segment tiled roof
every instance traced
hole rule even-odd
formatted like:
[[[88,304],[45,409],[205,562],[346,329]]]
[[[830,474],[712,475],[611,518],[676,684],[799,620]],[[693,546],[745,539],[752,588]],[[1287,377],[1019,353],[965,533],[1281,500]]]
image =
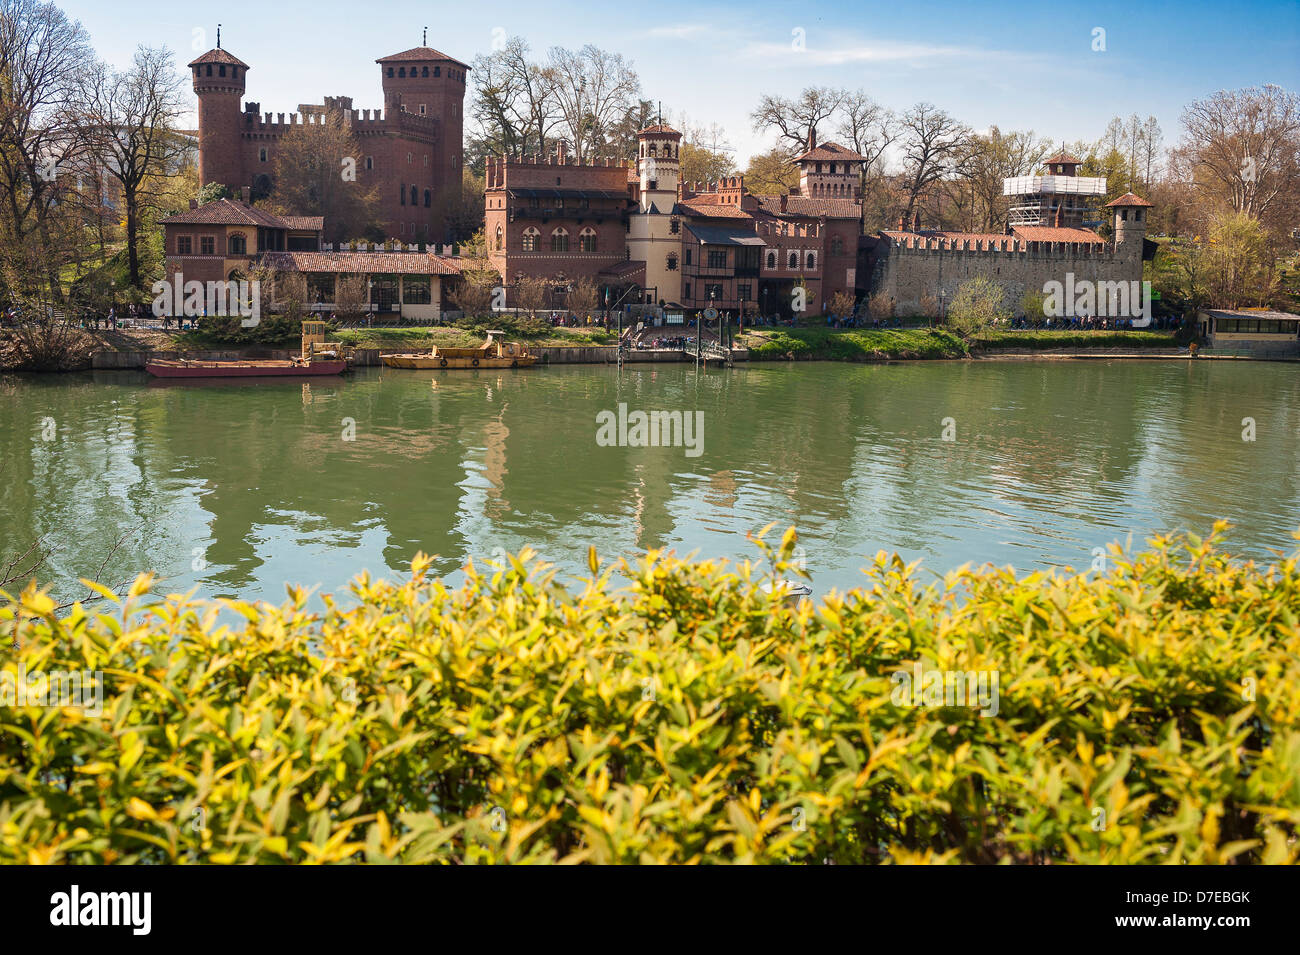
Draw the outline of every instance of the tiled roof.
[[[165,224],[245,225],[249,225],[280,229],[289,228],[284,219],[266,212],[256,207],[250,206],[228,199],[221,199],[201,206],[196,209],[187,210],[161,220]]]
[[[788,196],[786,211],[781,211],[781,196],[757,196],[764,211],[777,216],[809,218],[824,216],[837,219],[858,219],[861,215],[861,204],[859,200],[830,198],[818,198],[798,196]]]
[[[999,233],[969,233],[934,230],[912,231],[882,230],[881,234],[892,240],[909,244],[926,240],[939,240],[941,247],[952,247],[957,243],[968,242],[973,245],[982,244],[986,247],[991,244],[1006,243],[1008,247],[1013,248],[1023,244],[1018,236],[1010,236]]]
[[[734,204],[721,204],[716,201],[716,197],[698,196],[680,202],[673,208],[676,213],[711,218],[748,219],[753,218],[739,206]]]
[[[702,243],[713,245],[732,245],[761,246],[765,245],[762,239],[751,230],[740,226],[707,226],[696,224],[690,224],[685,228]]]
[[[834,142],[827,142],[816,146],[789,161],[795,163],[807,160],[822,161],[866,161],[866,157],[860,155]]]
[[[1016,226],[1012,229],[1017,236],[1028,241],[1057,242],[1073,242],[1099,244],[1104,244],[1104,240],[1094,232],[1085,229],[1061,227],[1028,227]]]
[[[382,63],[437,61],[448,61],[469,69],[469,65],[432,48],[421,46],[378,59],[374,62]]]
[[[680,138],[682,134],[670,126],[666,124],[659,123],[650,125],[639,131],[638,135],[643,134],[666,134]]]
[[[296,272],[327,273],[457,275],[462,272],[458,258],[418,252],[388,252],[376,253],[354,252],[269,252],[262,256],[264,264],[274,269]]]
[[[324,220],[323,216],[281,216],[280,218],[285,224],[286,228],[297,231],[322,231]]]
[[[599,275],[615,278],[625,278],[645,273],[645,262],[638,260],[627,260],[600,270]]]
[[[1063,150],[1053,156],[1043,160],[1043,165],[1069,164],[1080,165],[1083,161]]]
[[[1107,207],[1154,207],[1154,204],[1130,192],[1129,192],[1106,204]]]
[[[224,49],[214,48],[186,65],[190,67],[207,63],[234,65],[247,68],[247,65]]]

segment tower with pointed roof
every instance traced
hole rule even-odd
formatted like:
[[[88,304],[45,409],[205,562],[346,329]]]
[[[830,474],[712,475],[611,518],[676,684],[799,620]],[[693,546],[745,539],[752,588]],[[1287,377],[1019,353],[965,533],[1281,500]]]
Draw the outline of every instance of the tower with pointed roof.
[[[834,142],[818,144],[815,128],[809,132],[806,150],[790,161],[799,167],[800,175],[799,195],[811,198],[860,200],[861,170],[866,158]]]
[[[200,184],[221,183],[235,190],[247,183],[243,168],[240,135],[241,101],[245,91],[247,65],[220,46],[220,33],[218,29],[217,46],[189,63],[193,88],[198,101],[199,159]]]
[[[1139,276],[1143,255],[1146,226],[1147,210],[1154,207],[1154,204],[1130,192],[1108,202],[1106,207],[1114,211],[1114,233],[1113,238],[1116,255],[1131,263],[1136,263]]]
[[[676,212],[680,171],[680,149],[682,133],[659,121],[639,131],[637,161],[639,205],[637,213],[630,218],[627,244],[631,259],[646,262],[645,288],[655,297],[655,301],[680,302],[682,285],[681,252],[682,245],[681,218]]]

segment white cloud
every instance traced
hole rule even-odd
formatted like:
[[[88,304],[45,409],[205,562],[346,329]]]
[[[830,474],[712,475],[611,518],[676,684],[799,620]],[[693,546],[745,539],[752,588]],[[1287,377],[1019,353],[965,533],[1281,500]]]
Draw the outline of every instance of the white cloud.
[[[817,66],[841,66],[855,64],[886,63],[908,63],[915,66],[935,65],[941,62],[957,59],[978,59],[985,65],[1025,61],[1026,54],[989,50],[970,47],[946,46],[889,41],[874,41],[839,47],[824,47],[809,42],[805,49],[795,49],[791,43],[752,43],[741,49],[741,55],[750,58],[782,58]]]
[[[650,36],[683,39],[712,30],[711,25],[698,23],[666,27],[656,27],[648,31]]]

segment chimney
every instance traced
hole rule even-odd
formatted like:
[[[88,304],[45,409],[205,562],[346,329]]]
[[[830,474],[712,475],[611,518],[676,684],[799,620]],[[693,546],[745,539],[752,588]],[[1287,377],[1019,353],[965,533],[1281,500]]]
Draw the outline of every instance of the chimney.
[[[897,227],[898,231],[903,232],[907,231],[906,223],[906,219],[904,214],[900,214],[898,220]]]
[[[240,186],[239,195],[240,202],[245,205],[249,205],[249,187],[245,186]]]
[[[189,199],[189,206],[190,210],[196,210],[198,207],[197,199]]]
[[[788,198],[787,194],[782,193],[780,197],[780,210],[783,214],[787,212],[788,204]]]
[[[807,140],[807,147],[810,151],[816,148],[817,142],[816,126],[810,126],[809,128]]]
[[[1056,208],[1055,220],[1054,224],[1056,228],[1062,228],[1062,204],[1058,204]]]
[[[567,145],[565,140],[561,139],[557,144],[557,161],[560,166],[566,164],[567,156]]]

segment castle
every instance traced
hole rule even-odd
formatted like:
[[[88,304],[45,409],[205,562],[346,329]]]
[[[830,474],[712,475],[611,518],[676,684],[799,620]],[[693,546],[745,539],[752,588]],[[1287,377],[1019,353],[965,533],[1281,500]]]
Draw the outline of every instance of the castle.
[[[301,104],[296,113],[260,113],[259,102],[242,102],[249,66],[221,47],[219,32],[216,47],[188,64],[198,102],[199,184],[222,183],[236,192],[248,187],[255,199],[269,194],[273,186],[273,160],[281,139],[301,125],[323,123],[329,114],[339,115],[361,144],[361,155],[355,158],[357,182],[377,185],[380,201],[380,216],[387,235],[408,242],[448,242],[444,221],[445,200],[461,188],[462,168],[463,111],[468,65],[424,45],[379,59],[384,109],[354,109],[352,97],[325,97],[323,104]]]
[[[485,198],[485,232],[491,260],[508,289],[523,277],[547,280],[559,288],[576,279],[589,280],[609,292],[609,301],[675,305],[689,310],[711,307],[738,313],[790,314],[792,310],[818,314],[838,294],[854,297],[862,210],[858,184],[862,157],[834,143],[818,145],[812,136],[805,151],[791,161],[800,169],[800,186],[787,196],[758,196],[746,191],[742,176],[727,177],[713,184],[680,181],[680,132],[660,122],[639,131],[636,165],[609,159],[572,163],[562,142],[551,157],[518,156],[488,159]]]

